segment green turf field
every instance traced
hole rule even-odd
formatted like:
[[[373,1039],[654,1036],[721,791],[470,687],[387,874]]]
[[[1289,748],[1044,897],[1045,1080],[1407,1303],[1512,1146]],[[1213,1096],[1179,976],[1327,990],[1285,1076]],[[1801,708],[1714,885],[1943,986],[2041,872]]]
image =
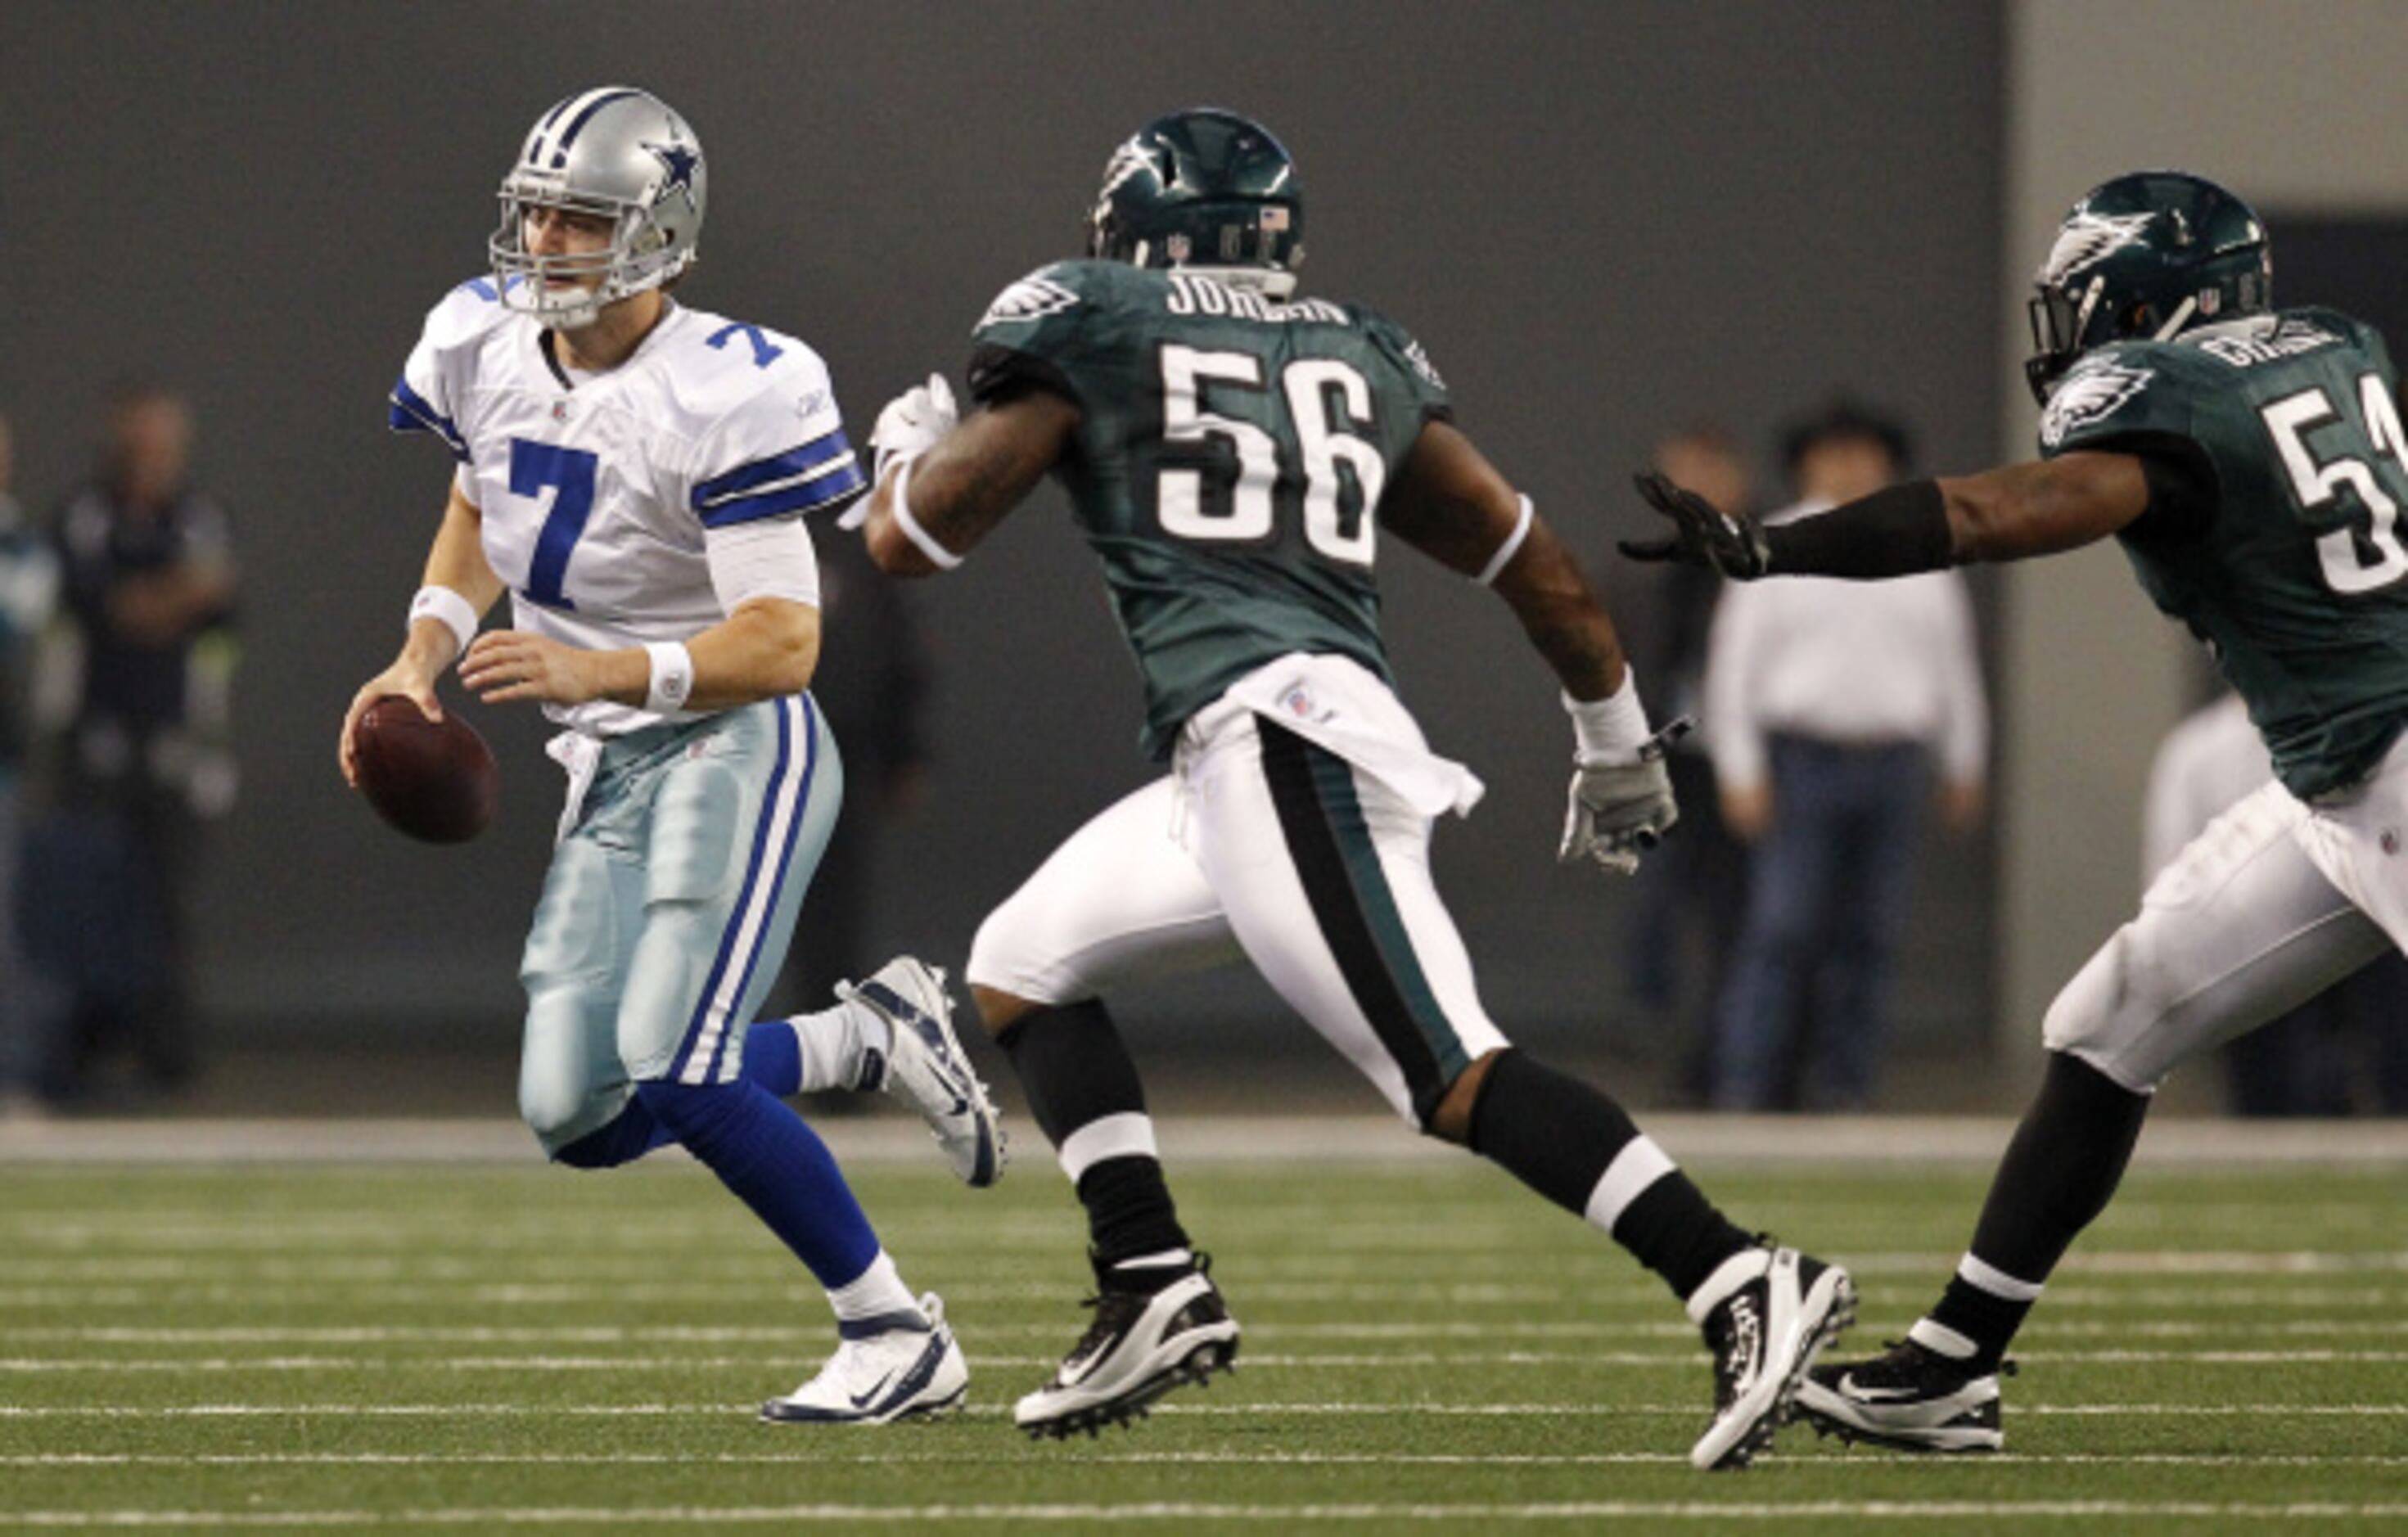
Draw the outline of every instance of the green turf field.
[[[947,1423],[860,1431],[763,1426],[752,1404],[806,1376],[832,1343],[823,1301],[794,1265],[691,1164],[588,1176],[537,1169],[0,1169],[0,1528],[419,1529],[652,1531],[844,1528],[1475,1530],[1505,1525],[1623,1530],[2011,1531],[2408,1530],[2408,1182],[2395,1170],[2276,1173],[2138,1172],[2056,1284],[2021,1343],[2002,1458],[1933,1459],[1841,1450],[1796,1425],[1750,1472],[1702,1476],[1684,1461],[1708,1401],[1706,1360],[1673,1300],[1610,1244],[1469,1160],[1370,1168],[1189,1168],[1180,1193],[1246,1331],[1239,1373],[1171,1398],[1137,1431],[1033,1446],[1002,1415],[1080,1329],[1082,1230],[1063,1183],[1039,1161],[982,1194],[911,1167],[870,1166],[856,1183],[911,1284],[942,1291],[973,1366],[970,1413]],[[1853,1264],[1865,1297],[1856,1346],[1898,1333],[1953,1265],[1985,1181],[1974,1171],[1708,1173],[1733,1214]]]

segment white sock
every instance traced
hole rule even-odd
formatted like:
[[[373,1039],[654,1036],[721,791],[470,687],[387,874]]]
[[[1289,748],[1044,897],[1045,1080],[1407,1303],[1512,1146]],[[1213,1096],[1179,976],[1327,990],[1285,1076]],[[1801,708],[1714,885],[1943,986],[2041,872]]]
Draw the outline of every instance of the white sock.
[[[1956,1330],[1927,1317],[1917,1320],[1908,1332],[1909,1340],[1938,1355],[1956,1360],[1970,1360],[1977,1352],[1976,1343]]]
[[[800,1066],[799,1092],[874,1089],[882,1085],[891,1045],[891,1027],[882,1017],[864,1005],[841,1001],[829,1009],[790,1017],[782,1022],[795,1031],[798,1044]]]
[[[928,1329],[928,1320],[903,1282],[891,1257],[882,1250],[859,1277],[842,1286],[829,1290],[826,1295],[839,1325],[870,1319],[894,1320],[886,1327]]]

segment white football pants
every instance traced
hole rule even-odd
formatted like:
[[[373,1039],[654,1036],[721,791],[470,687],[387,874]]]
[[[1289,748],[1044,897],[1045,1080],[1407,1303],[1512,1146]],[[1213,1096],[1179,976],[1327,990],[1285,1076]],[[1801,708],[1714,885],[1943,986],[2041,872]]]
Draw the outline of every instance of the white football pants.
[[[2286,1013],[2380,955],[2387,944],[2408,949],[2408,736],[2401,739],[2367,780],[2308,804],[2272,781],[2215,819],[2151,883],[2137,917],[2121,927],[2064,988],[2047,1013],[2042,1034],[2049,1048],[2072,1053],[2129,1090],[2150,1093],[2177,1064]]]
[[[1158,978],[1243,956],[1415,1126],[1425,1125],[1446,1088],[1470,1063],[1507,1041],[1481,1007],[1466,949],[1432,883],[1427,855],[1432,822],[1382,780],[1252,711],[1213,709],[1190,725],[1173,774],[1135,791],[1080,828],[979,929],[968,968],[970,983],[1049,1006],[1086,1000],[1132,980]]]

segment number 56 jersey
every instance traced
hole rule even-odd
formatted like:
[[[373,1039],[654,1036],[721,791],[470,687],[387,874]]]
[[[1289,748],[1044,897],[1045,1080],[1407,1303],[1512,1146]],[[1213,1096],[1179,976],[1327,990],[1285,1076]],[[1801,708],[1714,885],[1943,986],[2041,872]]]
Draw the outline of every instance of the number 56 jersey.
[[[1347,655],[1393,684],[1381,639],[1372,568],[1381,494],[1428,421],[1450,415],[1445,386],[1411,336],[1370,309],[1313,299],[1275,301],[1192,272],[1150,270],[1108,261],[1054,264],[1006,288],[975,330],[969,390],[984,405],[1039,387],[1068,396],[1082,410],[1074,448],[1058,467],[1084,537],[1102,560],[1112,601],[1146,686],[1145,751],[1166,758],[1182,724],[1248,671],[1290,652]]]
[[[867,486],[844,432],[824,364],[796,338],[670,303],[659,323],[624,364],[597,375],[564,370],[539,322],[504,308],[490,280],[455,288],[431,312],[391,396],[391,426],[437,436],[458,460],[457,486],[481,514],[483,554],[512,594],[513,625],[590,650],[688,639],[726,617],[706,558],[707,537],[754,521],[840,508]],[[598,700],[574,708],[546,705],[552,719],[592,735],[617,735],[666,718],[637,708]],[[815,579],[801,571],[791,597],[816,603]]]
[[[2303,309],[2195,329],[2169,341],[2123,343],[2086,353],[2053,393],[2040,427],[2043,456],[2086,450],[2135,452],[2168,467],[2147,512],[2118,535],[2139,579],[2157,606],[2205,639],[2267,743],[2282,783],[2302,799],[2351,784],[2372,768],[2408,723],[2408,544],[2399,518],[2408,500],[2408,447],[2398,405],[2398,380],[2382,338],[2372,327],[2333,310]]]

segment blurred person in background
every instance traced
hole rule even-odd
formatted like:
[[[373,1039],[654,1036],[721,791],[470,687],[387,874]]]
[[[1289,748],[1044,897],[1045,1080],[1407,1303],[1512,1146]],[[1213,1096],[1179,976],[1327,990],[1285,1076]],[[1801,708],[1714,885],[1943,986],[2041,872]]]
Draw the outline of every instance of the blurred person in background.
[[[1677,740],[1664,758],[1682,815],[1679,829],[1641,870],[1625,944],[1626,975],[1637,1001],[1680,1019],[1681,1056],[1675,1068],[1674,1092],[1682,1102],[1703,1103],[1711,1088],[1714,1010],[1728,973],[1729,940],[1743,921],[1747,892],[1748,845],[1732,836],[1722,816],[1713,770],[1703,732]],[[1678,565],[1668,571],[1647,632],[1634,638],[1633,663],[1656,682],[1664,716],[1701,719],[1709,634],[1724,580],[1710,568]],[[1727,512],[1753,510],[1750,470],[1734,438],[1719,425],[1700,424],[1662,439],[1651,454],[1656,468]]]
[[[2247,1116],[2342,1116],[2359,1109],[2388,1114],[2408,1113],[2408,1033],[2398,1027],[2408,1014],[2408,955],[2388,952],[2295,1009],[2226,1044],[2222,1053],[2229,1101],[2236,1113]],[[2274,778],[2273,763],[2240,697],[2231,691],[2186,717],[2171,731],[2156,754],[2143,804],[2143,884],[2144,889],[2218,816]]]
[[[24,804],[24,770],[31,734],[30,670],[34,649],[55,610],[59,582],[58,559],[47,541],[29,526],[14,490],[13,432],[7,418],[0,415],[0,1117],[35,1110],[47,1049],[43,1035],[50,1012],[20,941],[17,919]]]
[[[1873,1098],[1885,1042],[1893,960],[1906,920],[1934,764],[1942,818],[1952,832],[1971,828],[1982,814],[1988,724],[1969,590],[1955,572],[1936,572],[1871,588],[1828,581],[1729,587],[1714,615],[1705,674],[1705,737],[1719,781],[1719,805],[1731,834],[1754,846],[1744,922],[1715,1016],[1708,1100],[1718,1110],[1863,1109]],[[1797,502],[1765,519],[1768,527],[1797,524],[1889,483],[1910,459],[1904,430],[1888,419],[1840,400],[1793,426],[1784,452]]]
[[[230,811],[236,790],[228,697],[237,653],[233,628],[238,581],[228,518],[221,504],[191,481],[194,414],[183,395],[155,382],[120,388],[108,401],[97,474],[64,501],[56,530],[68,625],[54,678],[44,682],[66,701],[64,739],[57,744],[58,808],[35,832],[28,878],[38,882],[39,899],[29,906],[28,947],[66,989],[68,1013],[52,1085],[70,1098],[93,1088],[111,1055],[127,1052],[147,1089],[174,1089],[197,1070],[196,1043],[183,970],[184,910],[199,826]]]

